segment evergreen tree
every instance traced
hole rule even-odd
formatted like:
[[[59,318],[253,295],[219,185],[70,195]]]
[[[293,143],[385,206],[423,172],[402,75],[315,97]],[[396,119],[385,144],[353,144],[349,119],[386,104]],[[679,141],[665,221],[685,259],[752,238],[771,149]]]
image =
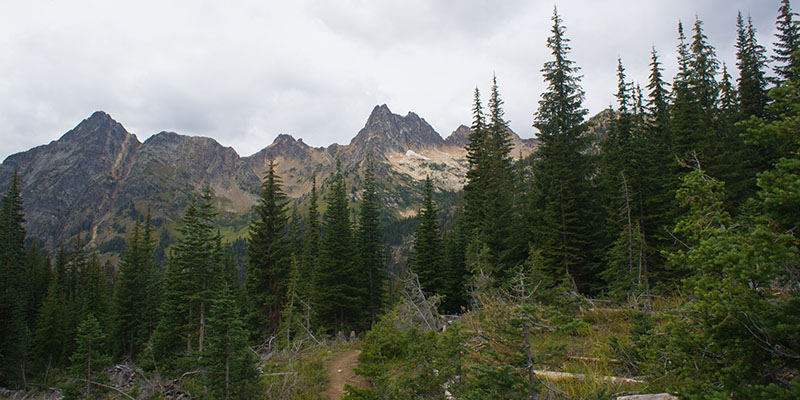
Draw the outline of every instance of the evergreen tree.
[[[313,303],[320,324],[329,330],[355,328],[357,323],[363,320],[366,305],[359,302],[365,295],[364,287],[357,283],[363,278],[356,269],[354,240],[350,218],[350,212],[345,179],[338,161],[337,168],[331,180],[326,217],[325,233],[322,240],[319,268],[314,277],[315,283]]]
[[[208,308],[223,287],[224,275],[222,268],[223,257],[220,236],[213,223],[216,214],[211,203],[212,198],[209,190],[205,189],[201,195],[192,198],[178,230],[182,236],[173,248],[165,278],[163,300],[160,309],[161,318],[153,335],[154,349],[158,357],[168,361],[174,361],[182,354],[188,354],[195,350],[201,353],[205,350],[205,338]],[[185,349],[185,353],[180,350],[182,344]]]
[[[616,119],[612,121],[611,128],[606,138],[601,145],[601,157],[598,178],[603,193],[602,200],[605,206],[606,268],[601,274],[608,283],[608,291],[617,294],[624,293],[635,298],[646,280],[646,246],[642,232],[640,219],[643,194],[642,170],[644,145],[641,141],[642,136],[641,127],[636,124],[637,110],[634,100],[635,95],[631,93],[631,84],[626,81],[625,69],[618,59],[618,89],[616,96],[619,105]]]
[[[8,189],[0,202],[0,360],[0,385],[4,385],[16,387],[24,385],[24,373],[29,336],[27,316],[28,284],[25,267],[25,230],[22,225],[25,221],[21,196],[21,185],[18,173],[15,169]]]
[[[467,236],[463,225],[464,221],[463,214],[462,201],[456,205],[455,215],[458,216],[454,222],[454,226],[444,234],[443,239],[442,261],[445,272],[448,295],[443,299],[441,307],[445,312],[454,313],[459,312],[462,307],[467,305],[467,278],[469,274],[466,267],[465,250],[467,246]]]
[[[797,290],[777,291],[775,285],[797,288],[797,276],[784,266],[796,265],[799,258],[793,234],[777,229],[773,221],[759,217],[753,220],[737,220],[724,210],[724,184],[698,169],[686,175],[676,198],[687,211],[673,230],[684,245],[670,253],[670,261],[677,268],[692,272],[683,287],[691,298],[677,318],[670,318],[654,336],[660,374],[665,367],[669,374],[678,378],[668,390],[689,397],[730,398],[796,398],[800,391],[796,380],[783,378],[784,371],[796,369],[799,365],[795,350],[800,342],[800,320],[796,311],[798,302]],[[797,195],[771,186],[778,182],[768,179],[759,181],[764,201],[773,194],[797,204]],[[788,174],[782,174],[779,185],[797,187],[800,182],[800,169],[796,163]],[[793,222],[797,221],[795,208]]]
[[[591,161],[583,151],[587,146],[584,120],[587,110],[582,107],[584,93],[580,86],[579,68],[567,57],[570,49],[569,39],[564,36],[565,29],[558,14],[554,10],[552,34],[546,41],[554,59],[545,63],[542,72],[549,88],[542,95],[533,125],[539,130],[540,145],[533,167],[533,186],[530,197],[529,224],[532,228],[532,240],[541,258],[539,264],[555,280],[569,280],[573,287],[577,281],[583,286],[592,280],[592,262],[587,256],[590,250],[593,217],[590,212],[590,187],[588,179]]]
[[[764,70],[766,63],[766,49],[757,42],[755,29],[752,24],[752,19],[748,17],[746,25],[740,12],[737,16],[737,37],[736,48],[737,66],[739,71],[738,86],[740,119],[747,119],[751,116],[762,117],[764,108],[768,100],[766,93],[767,81]]]
[[[141,351],[149,338],[157,322],[159,292],[157,270],[154,258],[155,244],[152,238],[152,228],[149,209],[144,227],[137,220],[129,235],[119,268],[119,272],[115,283],[114,304],[116,330],[115,339],[118,353],[132,357]]]
[[[494,77],[488,108],[488,116],[484,115],[478,90],[475,91],[472,128],[467,145],[469,166],[467,173],[467,182],[464,188],[464,199],[463,226],[469,238],[481,237],[486,240],[492,262],[492,270],[484,272],[494,274],[500,283],[505,281],[508,271],[525,257],[527,243],[524,237],[512,234],[515,228],[522,228],[520,218],[516,217],[522,213],[515,203],[515,172],[511,157],[511,140],[508,125],[504,118],[503,102],[500,97],[496,77]]]
[[[230,286],[226,283],[217,298],[213,300],[208,319],[208,343],[203,361],[207,369],[207,383],[216,398],[225,399],[248,399],[256,397],[254,382],[257,376],[255,368],[256,359],[248,347],[247,338],[249,334],[245,328],[240,316],[240,310]]]
[[[262,186],[261,199],[256,209],[257,219],[251,222],[248,246],[248,268],[246,284],[249,307],[247,319],[253,339],[258,340],[265,338],[280,325],[282,304],[285,300],[286,287],[290,266],[291,244],[287,237],[287,199],[283,192],[280,178],[275,171],[276,164],[271,161]]]
[[[358,247],[358,258],[359,264],[356,279],[360,276],[366,277],[366,294],[365,303],[368,309],[369,318],[371,323],[375,322],[383,307],[385,276],[385,266],[386,252],[381,243],[382,241],[379,223],[379,199],[377,193],[373,161],[368,158],[366,164],[363,193],[357,227],[356,239]]]
[[[37,314],[37,321],[34,333],[34,353],[38,359],[46,363],[46,371],[49,371],[51,365],[60,365],[66,361],[69,354],[68,349],[74,333],[71,329],[72,317],[70,301],[66,285],[66,280],[68,257],[65,248],[62,244],[57,251],[52,275],[47,288],[47,293]]]
[[[671,142],[669,132],[669,123],[670,119],[668,83],[663,80],[662,68],[662,64],[659,60],[655,47],[653,47],[651,53],[651,57],[649,81],[647,86],[648,92],[647,110],[648,114],[649,128],[652,133],[650,136],[662,143],[662,147],[669,152]]]
[[[75,339],[77,346],[75,351],[70,358],[71,365],[70,370],[73,376],[83,381],[86,386],[85,398],[90,399],[94,398],[91,382],[96,382],[100,372],[105,366],[111,362],[111,359],[107,344],[107,336],[103,331],[100,324],[93,314],[88,314],[78,327],[77,334]]]
[[[48,288],[52,275],[52,267],[49,254],[41,248],[39,242],[34,238],[26,250],[25,259],[26,279],[28,283],[28,289],[26,319],[28,323],[28,327],[31,331],[35,329],[38,310],[47,294]]]
[[[306,231],[303,246],[302,259],[298,273],[299,275],[298,290],[305,305],[306,324],[310,324],[311,302],[315,279],[319,264],[321,236],[321,224],[318,209],[318,196],[316,186],[316,177],[312,175],[312,187],[310,196],[308,213],[306,219]]]
[[[445,296],[449,294],[447,271],[443,268],[442,241],[436,207],[432,199],[433,191],[433,184],[429,175],[424,182],[424,196],[422,206],[417,215],[419,224],[414,235],[413,248],[413,260],[412,269],[418,276],[421,287],[426,292]]]
[[[61,365],[66,359],[66,351],[68,342],[72,340],[72,336],[68,336],[70,320],[68,321],[69,316],[67,312],[65,291],[56,272],[50,281],[48,287],[48,291],[39,310],[34,338],[34,355],[45,363],[45,371],[49,371],[52,365]]]
[[[81,269],[81,279],[78,291],[79,291],[80,312],[77,315],[77,321],[82,321],[90,315],[94,315],[99,316],[98,320],[103,330],[108,332],[111,324],[111,300],[113,291],[97,254],[92,254],[87,261],[85,265],[85,269]]]
[[[798,13],[792,12],[790,0],[781,0],[781,5],[779,8],[779,15],[776,22],[778,32],[776,35],[777,40],[774,44],[774,50],[775,54],[772,58],[774,65],[773,70],[777,76],[775,80],[777,84],[791,80],[797,80],[800,76],[800,56],[796,55],[800,47],[800,25],[795,19]]]
[[[493,273],[500,283],[504,283],[511,275],[510,271],[524,260],[527,254],[527,242],[524,237],[514,233],[524,229],[521,218],[522,211],[515,202],[516,177],[513,161],[510,155],[512,147],[510,133],[507,122],[504,118],[503,101],[500,97],[496,77],[493,77],[490,99],[488,104],[489,114],[487,153],[488,157],[487,176],[486,184],[483,188],[485,201],[485,219],[479,222],[484,228],[484,234],[488,241],[488,245],[497,265]]]
[[[469,168],[466,174],[467,181],[463,189],[464,193],[463,220],[463,227],[468,236],[476,235],[481,227],[481,222],[485,220],[486,184],[488,179],[486,170],[488,166],[488,132],[479,91],[476,87],[474,94],[473,119],[466,147]]]

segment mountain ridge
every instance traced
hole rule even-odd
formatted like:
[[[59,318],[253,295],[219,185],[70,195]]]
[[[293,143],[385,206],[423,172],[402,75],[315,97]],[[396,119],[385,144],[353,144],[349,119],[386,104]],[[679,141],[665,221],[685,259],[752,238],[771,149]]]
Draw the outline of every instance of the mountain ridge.
[[[252,155],[242,157],[231,147],[224,146],[211,137],[184,135],[163,130],[142,142],[104,111],[96,111],[54,141],[7,157],[0,166],[0,189],[5,187],[14,169],[19,169],[28,233],[44,241],[45,247],[52,249],[80,234],[92,245],[101,247],[122,237],[135,220],[151,209],[157,224],[169,224],[179,219],[190,196],[208,186],[219,208],[231,221],[248,213],[258,200],[261,180],[270,160],[275,160],[287,194],[294,200],[308,194],[314,177],[324,194],[326,182],[339,160],[352,188],[352,198],[356,200],[361,182],[359,174],[366,158],[373,158],[389,212],[401,217],[415,214],[417,201],[421,194],[418,181],[429,175],[436,181],[439,191],[455,192],[465,183],[466,153],[463,147],[469,130],[462,124],[446,140],[415,112],[409,112],[404,116],[392,113],[388,105],[376,105],[364,125],[347,145],[332,144],[326,147],[313,147],[287,134],[280,134],[268,145]],[[536,142],[523,140],[511,131],[516,152],[531,154]],[[229,234],[236,237],[243,224],[232,221]]]

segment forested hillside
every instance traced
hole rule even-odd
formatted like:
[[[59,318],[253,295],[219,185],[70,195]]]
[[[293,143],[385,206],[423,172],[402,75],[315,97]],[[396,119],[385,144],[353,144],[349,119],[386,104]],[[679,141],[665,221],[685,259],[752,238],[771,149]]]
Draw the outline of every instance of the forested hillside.
[[[99,261],[98,249],[79,234],[50,253],[25,231],[24,184],[14,170],[0,207],[0,359],[0,395],[76,398],[323,399],[326,382],[324,363],[342,349],[360,348],[358,371],[370,384],[346,389],[345,399],[599,399],[643,393],[669,393],[680,398],[800,399],[800,253],[797,230],[800,219],[800,24],[788,0],[781,0],[772,54],[757,38],[755,25],[741,13],[730,25],[737,33],[735,66],[721,63],[700,19],[677,26],[677,60],[666,61],[652,47],[648,82],[630,82],[622,59],[618,59],[616,103],[602,124],[588,122],[580,67],[572,59],[567,27],[556,9],[546,44],[551,56],[540,69],[547,86],[532,117],[538,133],[536,150],[526,155],[512,150],[524,143],[507,127],[499,77],[492,77],[488,92],[474,88],[471,127],[458,130],[466,136],[464,185],[455,200],[443,194],[448,181],[429,163],[423,180],[397,174],[391,156],[422,136],[431,150],[448,144],[418,118],[395,116],[379,107],[349,148],[327,151],[330,174],[304,174],[301,205],[291,199],[276,153],[262,153],[264,172],[241,236],[229,234],[211,183],[188,191],[170,243],[165,243],[155,208],[133,214],[116,265]],[[411,231],[408,260],[391,266],[388,241]],[[392,208],[418,197],[396,195],[392,190],[421,193],[415,219],[400,219]],[[378,140],[376,132],[409,132],[414,123],[424,135]],[[663,76],[665,62],[676,62],[679,70],[673,79]]]

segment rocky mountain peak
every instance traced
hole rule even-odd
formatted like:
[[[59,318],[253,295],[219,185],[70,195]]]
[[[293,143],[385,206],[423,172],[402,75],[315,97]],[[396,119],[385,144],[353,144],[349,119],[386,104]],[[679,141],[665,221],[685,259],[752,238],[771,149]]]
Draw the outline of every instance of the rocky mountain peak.
[[[468,142],[470,132],[471,132],[470,128],[462,124],[448,136],[445,140],[445,144],[448,146],[453,146],[457,147],[462,148],[466,146]]]
[[[436,147],[444,143],[440,135],[423,119],[413,112],[409,112],[405,117],[392,113],[386,104],[375,107],[369,117],[364,127],[350,143],[349,147],[380,156],[394,152],[404,152],[408,150],[421,150]]]

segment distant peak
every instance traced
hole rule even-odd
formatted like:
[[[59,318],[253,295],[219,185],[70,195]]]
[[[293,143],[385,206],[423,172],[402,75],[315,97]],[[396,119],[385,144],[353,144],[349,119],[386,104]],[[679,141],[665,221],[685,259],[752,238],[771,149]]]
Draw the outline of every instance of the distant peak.
[[[90,119],[112,119],[110,115],[105,112],[101,110],[98,110],[93,113],[89,118]]]
[[[275,142],[292,142],[296,141],[294,137],[292,135],[288,134],[279,134],[274,141]]]
[[[372,111],[368,119],[368,123],[383,120],[390,118],[393,114],[392,113],[386,104],[381,105],[376,105]]]

